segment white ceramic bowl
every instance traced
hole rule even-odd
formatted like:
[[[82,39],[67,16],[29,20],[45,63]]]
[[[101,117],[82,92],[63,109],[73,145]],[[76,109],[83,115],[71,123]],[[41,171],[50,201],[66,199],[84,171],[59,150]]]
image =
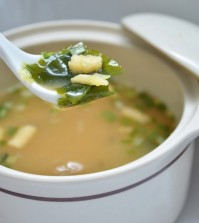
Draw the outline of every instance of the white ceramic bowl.
[[[157,96],[167,104],[177,118],[178,125],[174,132],[166,141],[153,151],[145,156],[129,164],[107,171],[85,175],[65,177],[45,176],[35,175],[12,170],[2,166],[0,168],[0,223],[51,223],[60,222],[83,223],[133,223],[173,223],[179,214],[185,201],[188,187],[191,169],[194,144],[190,145],[194,138],[199,135],[199,128],[197,124],[199,120],[199,88],[197,80],[181,68],[176,66],[159,55],[137,47],[134,42],[127,37],[120,26],[112,23],[88,21],[59,21],[32,25],[9,31],[4,34],[18,46],[32,53],[38,53],[42,51],[59,49],[70,43],[83,41],[90,47],[96,48],[117,59],[125,68],[127,74],[116,78],[122,82],[127,82],[139,89],[143,89]],[[0,67],[0,87],[1,91],[17,81],[1,60]]]

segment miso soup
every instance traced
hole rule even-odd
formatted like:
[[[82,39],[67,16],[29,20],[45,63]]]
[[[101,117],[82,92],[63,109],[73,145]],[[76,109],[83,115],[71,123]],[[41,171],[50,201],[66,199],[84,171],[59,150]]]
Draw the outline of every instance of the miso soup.
[[[11,88],[1,95],[0,100],[0,164],[9,168],[30,173],[44,175],[55,175],[59,176],[70,175],[84,174],[102,171],[118,167],[133,161],[150,152],[165,140],[171,133],[175,126],[175,119],[164,103],[144,92],[138,92],[132,88],[124,86],[115,86],[113,87],[116,94],[93,102],[65,109],[60,109],[51,105],[32,95],[27,89],[17,86]]]

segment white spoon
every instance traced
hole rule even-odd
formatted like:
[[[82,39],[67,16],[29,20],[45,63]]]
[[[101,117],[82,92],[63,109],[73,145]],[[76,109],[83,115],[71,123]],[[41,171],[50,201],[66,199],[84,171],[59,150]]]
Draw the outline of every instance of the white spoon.
[[[170,16],[158,14],[142,13],[144,14],[137,14],[125,17],[122,21],[123,26],[130,32],[128,33],[135,34],[142,39],[178,63],[189,70],[199,79],[199,27],[189,22]]]
[[[44,87],[40,85],[35,82],[31,83],[24,80],[21,77],[19,72],[23,63],[27,63],[30,64],[36,62],[40,57],[40,55],[35,55],[29,54],[21,50],[9,41],[0,33],[0,56],[15,75],[31,92],[44,100],[54,104],[57,104],[57,100],[61,97],[57,93],[56,91],[47,89]]]

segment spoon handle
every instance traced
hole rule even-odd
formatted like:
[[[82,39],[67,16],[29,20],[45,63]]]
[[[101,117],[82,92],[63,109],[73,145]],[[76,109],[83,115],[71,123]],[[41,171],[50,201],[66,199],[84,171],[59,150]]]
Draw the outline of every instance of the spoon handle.
[[[18,62],[16,58],[17,58],[16,56],[21,54],[21,51],[9,41],[0,33],[0,56],[8,66],[14,73],[16,66],[18,67]]]
[[[35,55],[29,54],[23,51],[18,48],[8,40],[0,33],[0,56],[12,71],[15,76],[32,92],[36,95],[44,100],[45,100],[54,104],[57,104],[57,101],[60,96],[58,95],[56,91],[48,89],[40,85],[35,82],[31,82],[27,81],[20,75],[20,71],[22,68],[22,64],[25,63],[35,63],[40,57],[40,55]]]
[[[9,41],[5,36],[0,33],[0,56],[8,66],[13,72],[17,77],[18,73],[18,72],[21,67],[22,63],[31,63],[35,62],[38,58],[38,55],[32,55],[25,52],[21,50],[16,46]]]
[[[199,27],[187,21],[170,16],[158,14],[148,14],[137,14],[125,17],[122,22],[123,25],[131,34],[135,34],[143,40],[155,48],[162,52],[170,58],[189,70],[199,79]]]

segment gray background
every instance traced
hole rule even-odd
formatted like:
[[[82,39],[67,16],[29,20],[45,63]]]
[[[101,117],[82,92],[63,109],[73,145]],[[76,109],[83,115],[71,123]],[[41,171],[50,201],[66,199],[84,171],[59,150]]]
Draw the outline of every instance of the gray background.
[[[178,16],[199,24],[199,0],[0,0],[0,31],[29,23],[33,23],[41,21],[63,19],[94,19],[99,20],[119,22],[122,17],[129,14],[140,12],[155,12],[166,13],[172,15]]]
[[[186,19],[199,25],[199,0],[0,0],[0,32],[4,31],[8,29],[17,27],[23,25],[44,21],[70,19],[87,19],[109,21],[119,23],[122,17],[127,16],[125,15],[141,12],[152,12],[168,14]],[[177,223],[199,223],[199,138],[196,143],[196,150],[194,160],[192,179],[189,194],[186,205]]]

